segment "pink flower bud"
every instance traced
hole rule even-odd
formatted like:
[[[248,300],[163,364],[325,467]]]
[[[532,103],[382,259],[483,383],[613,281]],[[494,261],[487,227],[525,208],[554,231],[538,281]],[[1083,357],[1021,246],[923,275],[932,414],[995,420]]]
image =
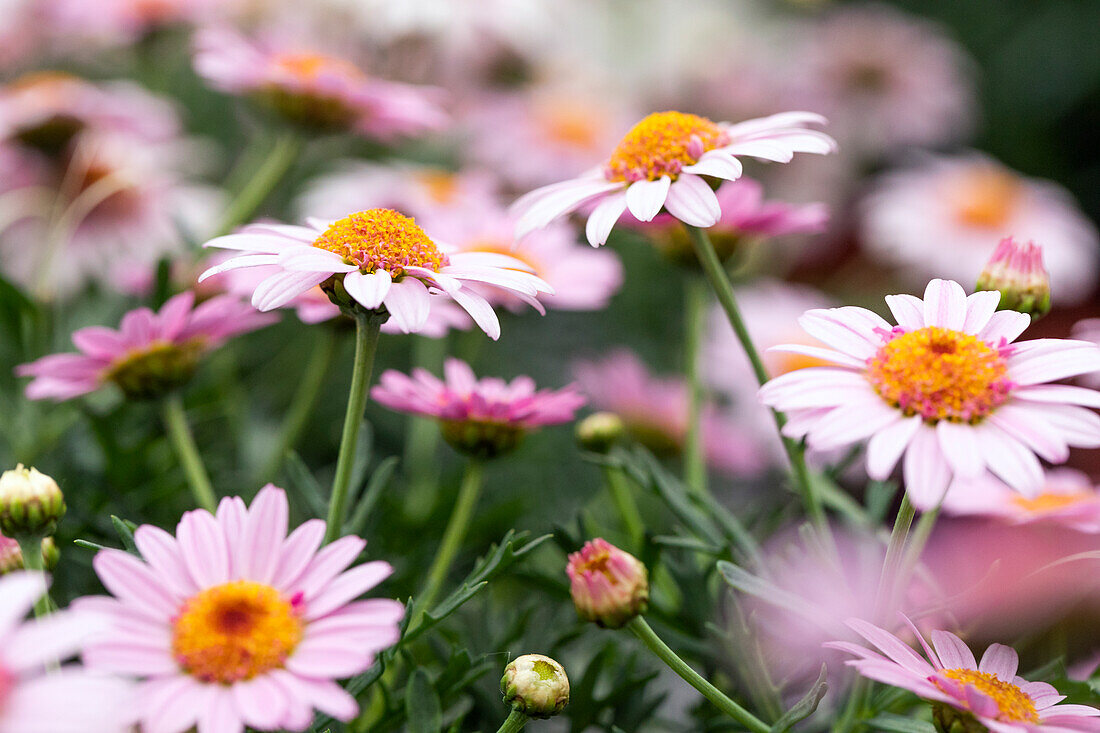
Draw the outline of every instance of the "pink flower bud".
[[[619,628],[646,610],[649,595],[648,576],[646,568],[639,560],[602,539],[598,538],[586,543],[580,551],[569,555],[567,570],[571,583],[571,594],[578,613],[583,619],[593,621],[604,628]]]
[[[1012,237],[1007,237],[1000,242],[989,261],[978,278],[976,290],[996,290],[1001,292],[1000,310],[1013,310],[1030,315],[1034,321],[1049,313],[1051,297],[1049,276],[1043,264],[1041,247],[1031,242],[1021,245],[1015,242]]]

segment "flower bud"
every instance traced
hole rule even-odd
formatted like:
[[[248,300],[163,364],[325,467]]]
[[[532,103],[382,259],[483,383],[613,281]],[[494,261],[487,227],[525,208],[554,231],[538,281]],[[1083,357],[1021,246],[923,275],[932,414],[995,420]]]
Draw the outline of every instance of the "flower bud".
[[[556,661],[546,656],[535,654],[527,654],[517,658],[507,665],[501,681],[501,689],[505,702],[526,715],[535,718],[548,718],[560,713],[569,702],[570,692],[569,680],[563,667]]]
[[[979,276],[976,285],[977,290],[996,290],[1002,294],[998,310],[1013,310],[1030,315],[1034,321],[1049,313],[1051,296],[1049,275],[1043,265],[1041,247],[1031,242],[1020,246],[1010,236],[1000,242],[991,258]]]
[[[18,570],[22,570],[25,566],[21,550],[17,541],[0,535],[0,576]],[[55,568],[59,560],[59,551],[52,537],[47,537],[41,540],[41,548],[43,565],[47,571],[51,571]]]
[[[648,576],[646,568],[639,560],[602,539],[598,538],[586,543],[580,551],[570,555],[567,570],[571,583],[571,594],[577,611],[581,618],[592,621],[605,628],[619,628],[646,610],[649,596]]]
[[[583,449],[602,454],[606,453],[624,436],[625,426],[623,420],[616,414],[609,412],[597,412],[585,418],[578,423],[575,430],[576,440]]]
[[[65,504],[61,490],[52,478],[32,468],[26,468],[20,463],[15,469],[5,471],[0,477],[0,532],[14,539],[25,537],[41,537],[52,535],[58,522],[65,512]]]

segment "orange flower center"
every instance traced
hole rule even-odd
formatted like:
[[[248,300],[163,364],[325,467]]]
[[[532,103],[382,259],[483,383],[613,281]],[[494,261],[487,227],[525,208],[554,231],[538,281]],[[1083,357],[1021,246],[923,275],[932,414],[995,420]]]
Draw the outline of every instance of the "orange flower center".
[[[389,209],[372,209],[350,215],[335,222],[314,242],[312,246],[334,252],[341,256],[347,263],[357,265],[365,274],[385,269],[395,279],[405,275],[405,267],[416,266],[438,271],[449,263],[447,257],[411,218]]]
[[[974,688],[993,699],[999,706],[998,720],[1016,722],[1038,723],[1040,719],[1033,700],[1016,685],[999,679],[992,674],[969,669],[940,670],[944,676]]]
[[[600,140],[603,120],[594,118],[590,109],[561,100],[539,106],[535,113],[543,129],[545,136],[552,141],[571,147],[588,150],[594,148]]]
[[[284,599],[277,590],[267,585],[250,581],[239,580],[208,588],[187,600],[174,623],[172,645],[174,657],[186,672],[201,681],[228,684],[253,678],[270,670],[282,667],[303,637],[303,624],[295,604]]]
[[[417,176],[417,180],[424,188],[432,202],[439,204],[448,204],[454,202],[457,196],[459,189],[457,178],[453,173],[441,170],[424,171]]]
[[[605,576],[612,585],[616,585],[618,581],[616,577],[607,566],[610,560],[610,551],[600,549],[598,550],[593,550],[587,557],[583,557],[577,565],[576,570],[577,574],[582,576],[591,572],[598,572]]]
[[[1032,499],[1019,495],[1013,495],[1012,500],[1015,505],[1029,513],[1038,514],[1055,511],[1080,503],[1094,499],[1096,495],[1085,491],[1067,493],[1055,493],[1049,492],[1040,494]]]
[[[717,124],[704,117],[672,111],[651,114],[635,125],[617,145],[606,168],[606,178],[611,181],[656,180],[666,175],[675,180],[683,167],[694,164],[704,152],[720,147],[728,142],[728,136]]]
[[[954,194],[956,198],[955,211],[958,220],[965,225],[990,229],[1003,229],[1008,223],[1021,195],[1021,186],[1018,178],[1006,171],[988,166],[983,166],[967,172],[960,181]]]
[[[314,80],[323,73],[329,73],[359,78],[363,76],[362,72],[354,65],[344,60],[323,54],[315,53],[288,53],[275,56],[274,61],[276,66],[302,81],[308,82]]]
[[[999,352],[972,335],[940,327],[930,326],[894,337],[879,349],[868,361],[866,377],[878,393],[885,401],[910,415],[919,414],[928,422],[934,423],[944,419],[959,422],[977,422],[1006,401],[1012,386],[1008,379],[1006,362]]]

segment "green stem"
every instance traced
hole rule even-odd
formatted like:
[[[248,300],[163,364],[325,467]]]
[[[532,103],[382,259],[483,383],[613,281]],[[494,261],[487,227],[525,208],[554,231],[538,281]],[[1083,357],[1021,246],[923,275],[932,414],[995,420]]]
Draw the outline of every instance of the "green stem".
[[[686,285],[684,315],[684,347],[685,369],[688,386],[688,428],[685,440],[684,457],[684,467],[685,481],[689,490],[700,496],[707,494],[707,476],[701,420],[703,397],[703,389],[699,371],[700,351],[707,299],[706,284],[693,275]]]
[[[685,224],[691,237],[697,256],[710,284],[749,360],[758,383],[763,386],[769,379],[765,366],[749,334],[737,304],[729,277],[705,231]],[[824,535],[828,531],[827,519],[820,499],[812,483],[801,444],[781,433],[787,419],[780,411],[771,410],[785,450],[790,461],[796,487],[799,491],[808,514]]]
[[[517,709],[512,709],[509,715],[499,728],[497,733],[515,733],[522,730],[528,721],[528,716]]]
[[[626,477],[619,466],[603,465],[603,473],[610,496],[617,509],[625,531],[630,541],[634,551],[640,551],[644,542],[645,533],[643,521]]]
[[[162,403],[162,416],[168,436],[184,470],[190,488],[198,506],[213,513],[217,506],[217,498],[188,424],[181,396],[177,391],[166,396]]]
[[[353,371],[335,474],[331,491],[325,539],[326,544],[340,536],[346,519],[348,495],[351,481],[359,435],[363,421],[381,324],[378,314],[372,311],[366,312],[356,309],[355,313],[356,327],[356,338]]]
[[[430,568],[425,588],[417,602],[418,608],[426,611],[435,600],[442,587],[455,556],[465,537],[473,511],[480,496],[483,482],[483,463],[477,459],[470,459],[467,465],[451,516],[449,520],[435,558]]]
[[[407,423],[403,467],[408,479],[406,491],[407,499],[404,503],[405,515],[416,524],[422,523],[435,505],[439,475],[439,463],[434,459],[440,438],[440,430],[436,421],[426,417],[410,416]],[[412,364],[434,373],[440,373],[447,351],[448,339],[414,335],[412,339]]]
[[[312,414],[333,358],[337,341],[335,328],[318,325],[316,340],[301,380],[288,409],[281,428],[276,446],[267,462],[261,476],[261,484],[274,480],[282,466],[289,451],[295,447]]]
[[[303,143],[301,137],[292,132],[285,132],[277,137],[271,151],[228,206],[213,236],[221,236],[229,233],[252,217],[255,212],[259,208],[289,170],[300,153]]]
[[[28,537],[22,536],[17,540],[22,556],[24,569],[31,571],[45,572],[45,566],[42,554],[42,546],[43,538],[39,536]],[[34,614],[36,618],[42,618],[49,615],[51,605],[48,591],[44,591],[42,596],[35,601],[34,608]]]
[[[724,694],[696,672],[662,641],[642,617],[638,615],[626,625],[656,656],[718,708],[753,733],[769,733],[771,727]]]

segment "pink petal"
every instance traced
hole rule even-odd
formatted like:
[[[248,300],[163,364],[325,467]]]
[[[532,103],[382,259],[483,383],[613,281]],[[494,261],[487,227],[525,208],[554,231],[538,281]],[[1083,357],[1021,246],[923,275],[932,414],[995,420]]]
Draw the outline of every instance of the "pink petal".
[[[917,297],[905,294],[887,295],[885,300],[898,325],[909,331],[917,330],[925,326],[923,306],[923,302]]]
[[[936,431],[922,424],[913,437],[905,454],[903,465],[903,476],[906,490],[915,507],[923,511],[929,510],[938,505],[947,489],[951,478],[950,468],[939,447]]]
[[[287,534],[289,507],[285,492],[271,484],[267,484],[257,495],[250,508],[242,545],[237,550],[234,566],[241,577],[267,584],[271,582],[277,567],[280,551]]]
[[[977,669],[977,663],[969,647],[955,635],[949,632],[941,630],[932,630],[929,635],[932,645],[945,669],[957,669],[972,670]]]
[[[199,587],[208,587],[224,583],[230,580],[230,558],[226,535],[221,525],[214,517],[204,510],[194,510],[184,514],[177,527],[176,535],[184,561],[191,576]]]
[[[190,575],[183,560],[179,545],[173,536],[160,528],[150,525],[143,525],[134,532],[135,544],[144,559],[163,581],[168,588],[180,598],[185,598],[198,591],[198,587]]]
[[[334,611],[361,595],[378,584],[392,573],[392,568],[387,562],[375,561],[355,567],[342,574],[329,583],[319,595],[309,600],[306,615],[307,620],[314,620]]]
[[[305,522],[292,532],[283,544],[279,564],[271,584],[280,589],[287,589],[294,584],[316,554],[322,543],[326,527],[324,520],[312,519]]]
[[[995,642],[989,646],[983,655],[978,669],[982,672],[995,675],[1001,680],[1011,683],[1015,679],[1018,668],[1018,653],[1012,648]]]
[[[246,725],[263,730],[273,730],[279,728],[287,709],[282,689],[265,675],[261,675],[250,680],[238,682],[231,686],[234,702],[241,719]]]
[[[115,550],[102,550],[93,558],[93,566],[104,585],[112,594],[157,619],[172,618],[178,610],[178,604],[176,600],[161,583],[159,579],[145,563],[123,551]]]

